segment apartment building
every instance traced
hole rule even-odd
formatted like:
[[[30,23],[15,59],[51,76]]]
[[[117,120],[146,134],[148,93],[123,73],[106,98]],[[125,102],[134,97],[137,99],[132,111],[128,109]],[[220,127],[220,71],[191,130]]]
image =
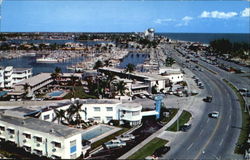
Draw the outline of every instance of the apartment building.
[[[74,159],[79,157],[82,153],[85,154],[87,150],[91,146],[82,146],[82,134],[83,130],[81,130],[49,122],[30,117],[18,116],[18,114],[12,115],[16,112],[12,112],[0,113],[0,141],[8,141],[14,143],[19,147],[23,147],[26,151],[39,156],[45,156],[50,158],[59,159]]]
[[[13,68],[13,66],[9,66],[5,67],[0,67],[0,87],[3,88],[12,88],[14,84],[15,84],[31,77],[32,75],[32,68]]]

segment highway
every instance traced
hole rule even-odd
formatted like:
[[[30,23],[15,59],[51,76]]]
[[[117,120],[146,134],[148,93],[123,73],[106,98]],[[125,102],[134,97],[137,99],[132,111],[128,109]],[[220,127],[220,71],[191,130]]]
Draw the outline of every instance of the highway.
[[[192,128],[187,133],[181,134],[181,136],[176,138],[172,144],[171,142],[171,148],[170,152],[165,155],[162,159],[219,159],[232,158],[233,156],[234,147],[236,146],[237,140],[240,132],[241,122],[241,113],[239,103],[233,91],[222,81],[220,76],[214,74],[204,69],[203,73],[202,71],[192,71],[203,83],[205,87],[205,92],[208,95],[212,95],[213,99],[212,103],[204,103],[205,110],[201,115],[197,115],[192,122]],[[180,54],[172,50],[172,55],[180,65],[183,62],[185,62],[183,58],[179,56]],[[220,115],[218,119],[213,119],[208,117],[208,113],[212,111],[219,111]]]

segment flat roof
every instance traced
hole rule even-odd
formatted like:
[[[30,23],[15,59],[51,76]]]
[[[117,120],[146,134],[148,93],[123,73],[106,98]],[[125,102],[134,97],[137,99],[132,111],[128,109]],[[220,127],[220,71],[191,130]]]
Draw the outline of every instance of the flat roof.
[[[143,106],[139,103],[129,102],[125,103],[118,105],[123,108],[132,109],[136,108],[140,108]]]
[[[13,66],[7,66],[5,69],[5,71],[9,71],[13,69]]]
[[[31,70],[33,68],[14,68],[13,71],[16,72],[22,72],[27,70]]]
[[[30,78],[24,80],[16,84],[17,85],[25,85],[23,84],[27,83],[31,86],[34,86],[42,82],[51,78],[51,73],[41,73],[37,75]]]
[[[49,122],[34,118],[31,117],[19,118],[6,115],[0,114],[0,121],[6,122],[16,126],[18,126],[30,129],[41,132],[50,134],[54,136],[67,138],[72,136],[75,135],[80,134],[85,131],[82,130],[73,128],[59,124],[53,123],[54,122]]]
[[[4,115],[8,115],[9,116],[22,118],[23,117],[27,114],[37,111],[38,110],[34,110],[22,107],[19,107],[15,108],[7,110],[4,111]]]
[[[79,100],[81,104],[112,104],[121,103],[121,101],[117,99],[87,99],[85,100]]]

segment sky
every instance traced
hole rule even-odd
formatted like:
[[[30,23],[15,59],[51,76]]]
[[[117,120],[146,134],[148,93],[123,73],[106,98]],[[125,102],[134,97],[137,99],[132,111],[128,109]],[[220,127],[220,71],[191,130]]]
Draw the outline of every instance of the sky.
[[[178,32],[187,33],[250,33],[250,1],[162,1],[124,1],[114,0],[110,1],[106,0],[99,1],[75,0],[72,1],[66,0],[0,0],[1,6],[1,14],[0,19],[1,23],[0,28],[0,32],[141,32],[149,28],[154,28],[157,32],[180,33]]]

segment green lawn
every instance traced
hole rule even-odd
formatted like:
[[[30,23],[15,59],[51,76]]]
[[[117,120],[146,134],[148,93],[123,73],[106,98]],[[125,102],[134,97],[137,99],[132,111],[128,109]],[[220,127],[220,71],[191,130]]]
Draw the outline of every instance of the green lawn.
[[[245,108],[245,102],[242,96],[235,87],[234,85],[227,81],[228,80],[223,79],[224,82],[228,84],[228,86],[230,86],[236,94],[239,100],[241,108],[242,118],[242,125],[240,134],[237,144],[240,146],[236,146],[235,150],[234,152],[238,154],[244,154],[246,149],[250,147],[250,146],[247,142],[249,133],[250,133],[250,117],[248,113],[249,112],[244,112]]]
[[[115,138],[115,137],[120,135],[129,130],[131,128],[122,128],[122,129],[104,138],[91,144],[91,148],[92,150],[100,146],[104,143],[109,141]]]
[[[166,124],[175,116],[179,109],[174,108],[170,108],[167,110],[169,113],[169,117],[163,117],[161,120],[162,123]]]
[[[70,92],[62,98],[66,99],[70,99],[76,97],[74,98],[86,99],[91,98],[96,99],[96,97],[92,95],[90,95],[84,92],[83,88],[80,86],[76,86],[75,89],[75,97],[73,93],[74,92]]]
[[[179,123],[179,129],[180,127],[181,126],[188,122],[192,116],[191,113],[188,112],[184,110],[178,119]],[[173,132],[178,131],[180,130],[178,129],[177,131],[177,121],[174,122],[176,123],[173,123],[170,127],[165,130],[170,131],[175,131]]]
[[[155,138],[152,140],[136,152],[127,159],[144,159],[144,158],[153,154],[155,150],[165,145],[165,144],[169,141],[165,140],[159,138]]]

